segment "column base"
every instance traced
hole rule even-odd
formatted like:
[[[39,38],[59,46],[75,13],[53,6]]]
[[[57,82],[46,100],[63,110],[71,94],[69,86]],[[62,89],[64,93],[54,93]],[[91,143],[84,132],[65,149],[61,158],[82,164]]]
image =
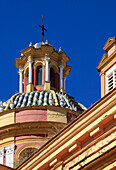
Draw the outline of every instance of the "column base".
[[[45,81],[44,86],[44,90],[50,90],[50,82],[49,81]]]
[[[29,92],[34,91],[34,85],[32,83],[28,83],[30,84],[27,84],[26,88],[26,92]]]

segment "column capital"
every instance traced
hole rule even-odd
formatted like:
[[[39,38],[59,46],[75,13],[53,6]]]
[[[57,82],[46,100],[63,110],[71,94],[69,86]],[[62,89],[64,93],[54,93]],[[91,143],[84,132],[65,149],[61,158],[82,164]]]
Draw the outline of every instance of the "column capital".
[[[60,66],[58,67],[63,69],[65,67],[62,65],[58,65]]]
[[[49,57],[45,57],[45,60],[49,62],[50,58]]]
[[[22,73],[23,71],[23,69],[19,70],[19,73]]]
[[[31,64],[33,63],[33,62],[30,58],[27,62]]]
[[[49,59],[49,52],[47,52],[46,54],[45,52],[45,57],[48,57]]]
[[[14,143],[13,145],[5,147],[6,154],[11,154],[13,151],[14,153],[15,145]]]
[[[106,73],[102,72],[101,71],[100,76],[104,76],[105,74]]]
[[[0,149],[0,157],[4,155],[4,147]]]

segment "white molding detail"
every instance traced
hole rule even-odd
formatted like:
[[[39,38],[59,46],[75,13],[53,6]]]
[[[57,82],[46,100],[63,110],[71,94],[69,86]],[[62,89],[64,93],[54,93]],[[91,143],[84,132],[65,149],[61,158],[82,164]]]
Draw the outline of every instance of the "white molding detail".
[[[6,166],[13,168],[14,166],[14,154],[15,146],[13,143],[13,145],[6,147],[5,146],[6,156]]]
[[[0,149],[0,164],[4,165],[4,147]]]

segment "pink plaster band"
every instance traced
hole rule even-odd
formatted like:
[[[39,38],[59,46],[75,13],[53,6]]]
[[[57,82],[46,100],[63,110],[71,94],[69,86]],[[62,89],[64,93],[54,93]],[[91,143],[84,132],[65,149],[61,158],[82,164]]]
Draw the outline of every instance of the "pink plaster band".
[[[16,115],[16,123],[21,122],[37,121],[46,121],[47,119],[47,110],[25,110],[23,111],[17,112]]]
[[[36,90],[39,91],[44,90],[44,86],[36,86]]]

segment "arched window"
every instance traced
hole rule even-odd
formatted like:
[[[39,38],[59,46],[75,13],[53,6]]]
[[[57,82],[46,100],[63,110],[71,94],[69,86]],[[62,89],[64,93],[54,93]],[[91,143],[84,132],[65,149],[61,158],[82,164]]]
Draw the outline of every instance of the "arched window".
[[[50,75],[51,87],[54,87],[55,85],[55,76],[54,69],[52,68],[50,68]]]
[[[37,69],[37,85],[42,85],[42,66],[38,66]]]
[[[25,149],[20,153],[20,154],[18,159],[15,159],[15,168],[18,166],[27,159],[34,153],[39,149],[30,147]]]

